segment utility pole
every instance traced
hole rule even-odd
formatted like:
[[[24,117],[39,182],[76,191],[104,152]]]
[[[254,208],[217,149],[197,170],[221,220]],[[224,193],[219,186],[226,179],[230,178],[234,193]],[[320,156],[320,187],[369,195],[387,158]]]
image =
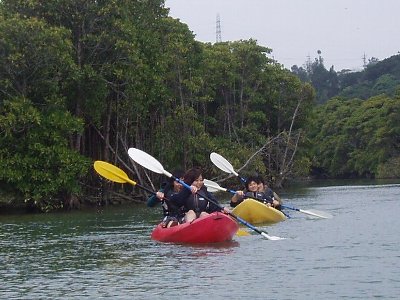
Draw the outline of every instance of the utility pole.
[[[221,31],[220,17],[218,13],[217,15],[216,22],[216,43],[218,43],[222,42]]]

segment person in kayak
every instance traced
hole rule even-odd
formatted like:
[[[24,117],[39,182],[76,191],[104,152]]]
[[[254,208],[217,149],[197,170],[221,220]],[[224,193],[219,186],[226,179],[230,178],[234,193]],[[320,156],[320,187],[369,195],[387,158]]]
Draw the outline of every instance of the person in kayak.
[[[264,180],[262,176],[258,176],[257,178],[258,192],[260,192],[264,193],[264,197],[263,202],[270,206],[274,207],[276,209],[281,210],[281,201],[279,197],[268,185]]]
[[[186,222],[191,222],[197,218],[207,215],[212,212],[221,211],[225,213],[229,213],[231,211],[227,208],[221,208],[212,193],[208,192],[206,187],[204,185],[204,180],[202,174],[202,170],[199,168],[192,168],[186,172],[183,179],[186,184],[190,186],[190,190],[186,188],[182,189],[179,193],[172,196],[171,201],[178,207],[182,206],[186,209],[186,213],[184,218]]]
[[[246,181],[246,186],[245,190],[241,191],[237,191],[237,192],[231,199],[230,206],[235,207],[245,199],[250,198],[255,199],[269,206],[279,205],[278,201],[274,199],[274,194],[271,189],[265,190],[265,184],[263,180],[260,176],[250,176]]]
[[[238,190],[235,195],[233,195],[231,199],[230,204],[231,207],[235,207],[239,204],[247,197],[255,198],[259,199],[263,196],[262,193],[258,193],[258,188],[257,177],[255,176],[251,176],[247,178],[245,185],[245,190]]]
[[[179,207],[171,202],[171,197],[174,195],[179,193],[182,189],[182,185],[178,182],[172,178],[167,182],[163,183],[160,190],[154,195],[148,198],[147,203],[147,207],[154,207],[160,202],[163,210],[163,222],[162,220],[163,227],[169,227],[177,225],[180,223],[182,223],[185,212],[183,207]],[[176,169],[172,174],[177,178],[183,179],[184,171]]]

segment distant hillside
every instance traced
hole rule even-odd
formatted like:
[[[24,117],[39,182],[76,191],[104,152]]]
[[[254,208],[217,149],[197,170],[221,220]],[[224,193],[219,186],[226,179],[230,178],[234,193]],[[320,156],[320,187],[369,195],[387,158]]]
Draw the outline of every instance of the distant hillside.
[[[366,68],[363,71],[350,73],[338,74],[339,86],[340,92],[337,94],[346,98],[355,98],[366,99],[379,94],[386,94],[389,96],[393,96],[396,90],[400,85],[400,55],[395,55],[384,60],[368,64]]]
[[[292,68],[292,73],[296,74],[302,81],[310,82],[316,91],[317,103],[322,104],[331,98],[338,96],[348,99],[357,98],[364,100],[376,95],[385,94],[389,96],[393,96],[396,90],[400,88],[400,53],[380,61],[376,59],[371,59],[363,71],[357,72],[352,72],[348,70],[337,72],[332,68],[328,70],[325,68],[322,57],[316,58],[314,62],[306,64],[305,68],[294,66]]]
[[[355,72],[344,70],[336,74],[332,67],[329,71],[324,68],[322,58],[315,61],[309,69],[311,71],[309,79],[315,89],[318,103],[322,104],[315,107],[314,113],[307,131],[307,138],[309,145],[307,152],[312,162],[312,175],[319,178],[399,178],[400,174],[400,121],[400,55],[396,55],[381,61],[372,58],[363,71]]]

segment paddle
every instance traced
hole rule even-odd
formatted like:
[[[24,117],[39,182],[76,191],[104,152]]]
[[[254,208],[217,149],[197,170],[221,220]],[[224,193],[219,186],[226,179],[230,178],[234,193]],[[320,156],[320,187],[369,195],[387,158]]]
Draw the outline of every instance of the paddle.
[[[128,153],[131,159],[145,168],[159,174],[163,174],[170,178],[172,178],[176,181],[182,184],[185,188],[190,189],[190,186],[183,181],[178,178],[174,177],[172,174],[165,170],[159,161],[150,155],[143,151],[136,148],[129,148]],[[239,222],[270,240],[278,240],[283,239],[276,236],[272,236],[268,235],[268,233],[257,228],[251,224],[231,213],[229,213],[230,216]],[[213,200],[208,197],[205,197],[208,201],[218,206],[222,211],[223,207]]]
[[[210,158],[211,160],[214,164],[216,166],[223,171],[227,173],[232,174],[240,178],[243,183],[246,183],[246,179],[241,177],[234,169],[230,162],[226,160],[223,156],[222,156],[217,153],[213,152],[210,154]]]
[[[206,179],[204,179],[204,184],[207,188],[209,190],[221,191],[228,192],[232,194],[236,194],[237,193],[236,191],[221,187],[219,184],[213,181]]]
[[[220,191],[220,189],[214,188],[216,187],[206,185],[205,182],[208,181],[212,182],[212,181],[205,179],[204,178],[204,183],[206,186],[208,191],[212,193],[214,193]]]
[[[128,175],[121,169],[109,163],[102,161],[95,161],[94,164],[94,168],[98,174],[111,181],[119,183],[129,183],[135,186],[135,185],[142,189],[143,189],[152,194],[154,195],[157,193],[152,190],[139,184],[133,180],[129,179]]]
[[[239,175],[234,169],[230,162],[228,161],[223,157],[219,154],[218,154],[214,152],[210,154],[210,158],[211,160],[214,164],[216,166],[221,170],[227,173],[232,174],[233,174],[238,177],[245,183],[245,179],[239,176]],[[290,206],[285,205],[281,205],[282,208],[284,208],[297,211],[302,213],[321,218],[332,218],[332,215],[326,212],[315,210],[314,209],[306,210],[301,209]]]

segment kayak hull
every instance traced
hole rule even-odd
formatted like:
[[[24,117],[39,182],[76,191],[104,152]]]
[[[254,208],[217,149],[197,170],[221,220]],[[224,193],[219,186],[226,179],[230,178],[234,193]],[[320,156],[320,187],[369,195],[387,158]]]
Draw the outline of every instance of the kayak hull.
[[[215,212],[211,214],[197,219],[190,223],[179,224],[179,225],[168,228],[163,228],[161,223],[153,230],[151,237],[154,240],[162,242],[179,243],[191,243],[195,244],[200,243],[216,243],[230,241],[238,230],[239,228],[237,222],[227,215],[219,212]]]
[[[271,224],[280,222],[286,220],[286,216],[280,211],[272,207],[270,207],[259,201],[252,199],[246,199],[236,206],[232,211],[232,213],[250,223],[257,224],[263,223],[267,223]]]

